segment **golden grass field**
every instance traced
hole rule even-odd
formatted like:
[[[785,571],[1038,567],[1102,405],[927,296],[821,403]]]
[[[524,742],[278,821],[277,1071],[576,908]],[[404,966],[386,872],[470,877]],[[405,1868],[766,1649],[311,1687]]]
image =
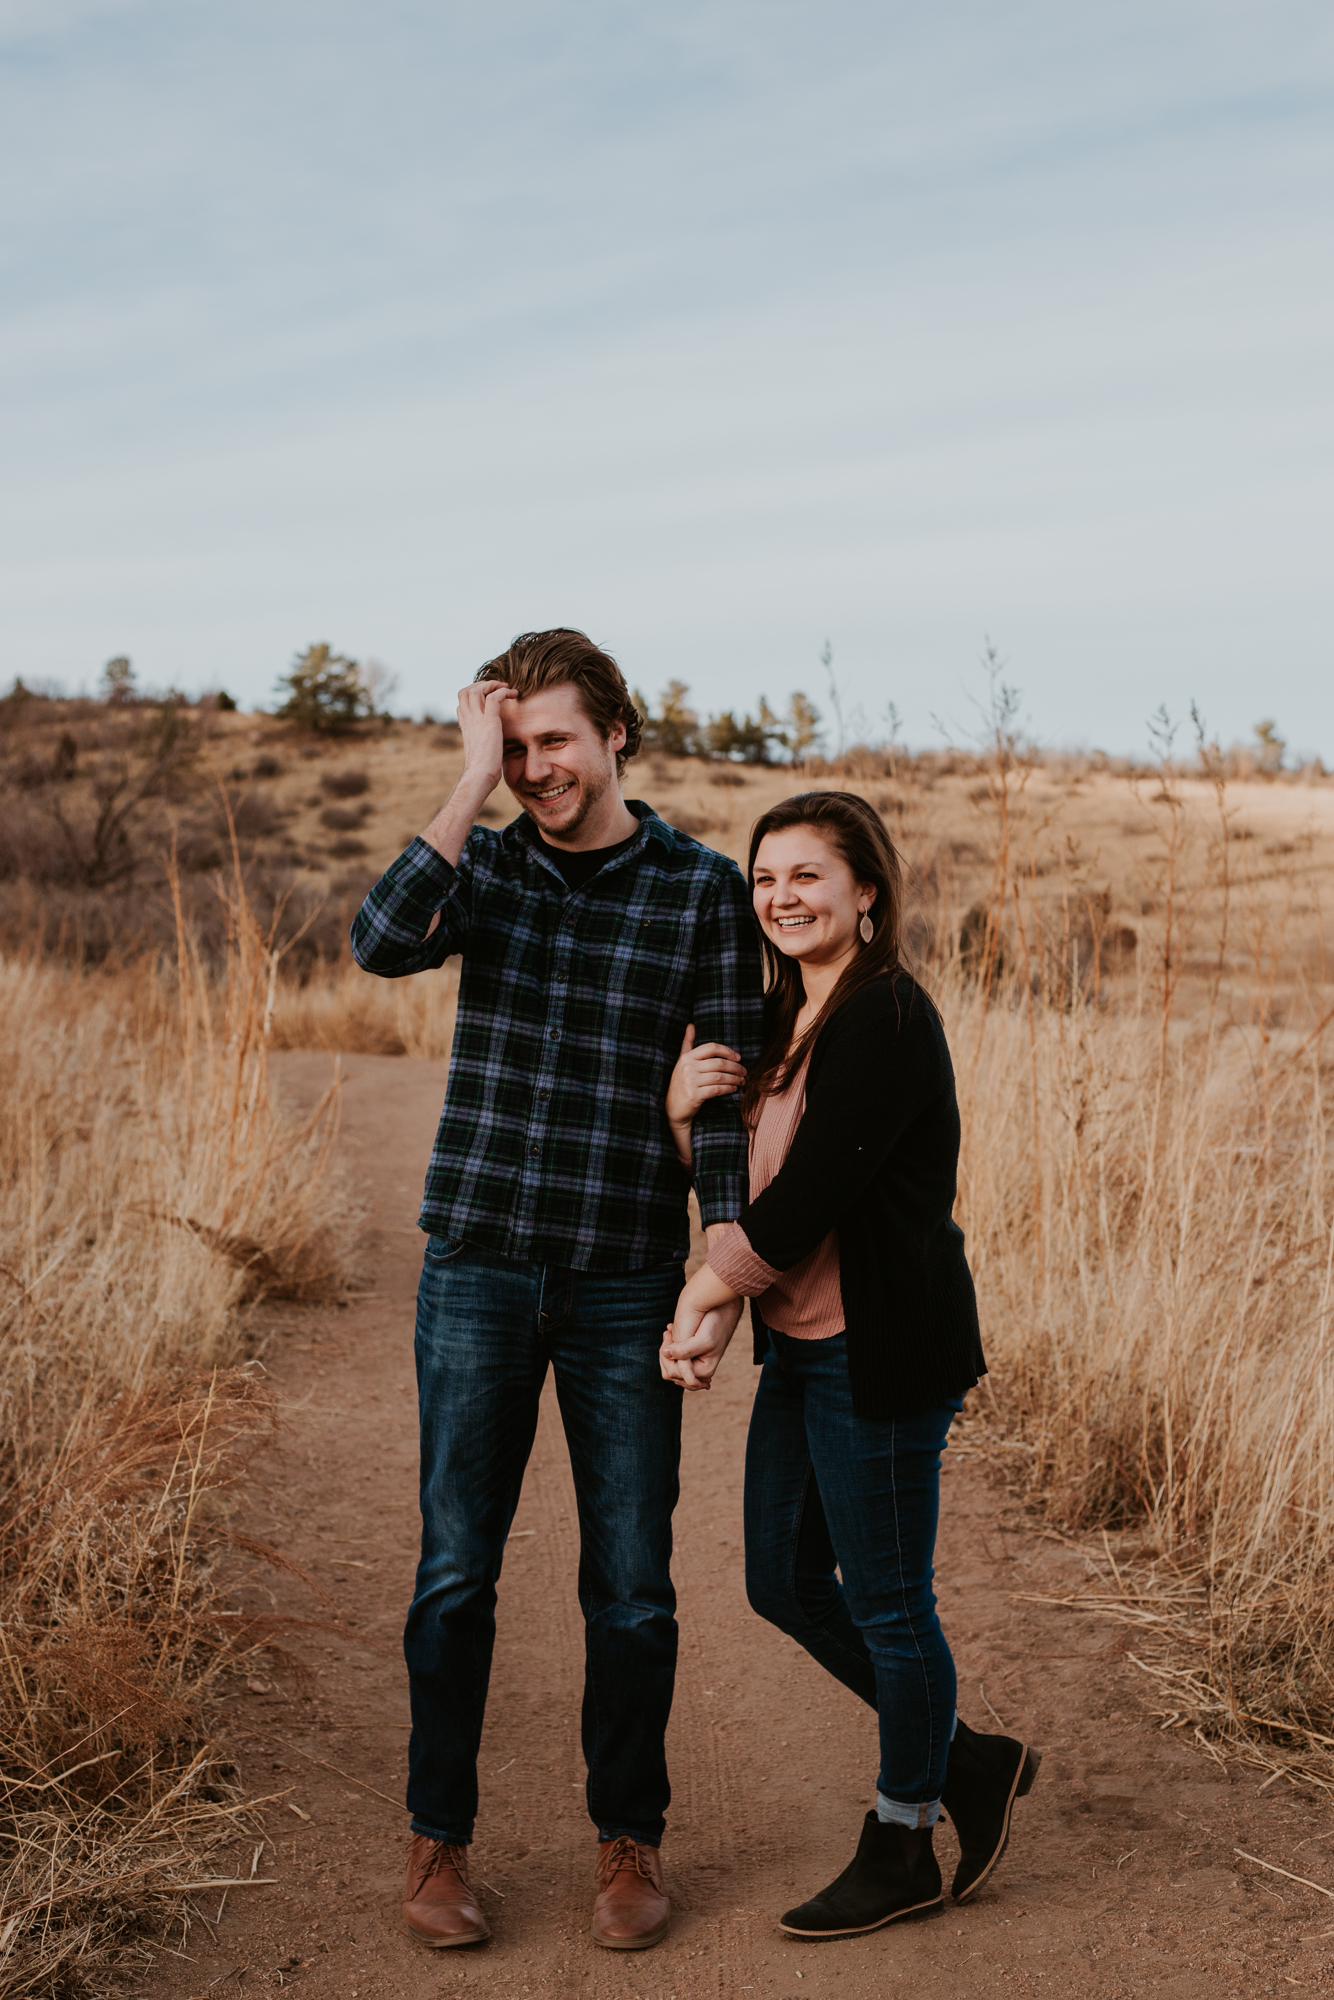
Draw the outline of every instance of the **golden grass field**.
[[[42,703],[7,732],[0,891],[8,923],[0,1112],[0,1739],[6,1782],[0,1831],[0,1995],[89,1992],[125,1936],[210,1872],[208,1850],[233,1834],[245,1798],[210,1727],[211,1692],[272,1634],[237,1617],[229,1580],[247,1555],[229,1537],[226,1492],[266,1406],[254,1356],[264,1298],[335,1296],[355,1248],[327,1151],[336,1100],[299,1128],[273,1102],[266,1057],[275,1046],[448,1055],[453,977],[378,983],[332,955],[366,886],[444,799],[460,766],[454,731],[395,723],[334,742],[299,737],[269,717],[219,716],[129,822],[123,872],[89,882],[92,818],[131,749],[134,718]],[[965,1139],[959,1208],[978,1284],[992,1374],[981,1397],[995,1459],[1043,1522],[1103,1551],[1103,1586],[1083,1603],[1135,1622],[1150,1701],[1166,1721],[1288,1780],[1334,1789],[1334,1239],[1330,1144],[1334,972],[1323,920],[1334,889],[1334,782],[1232,781],[1208,755],[1131,773],[1097,760],[1031,760],[1001,733],[979,750],[913,758],[869,752],[805,773],[642,758],[626,784],[675,823],[744,862],[748,825],[773,800],[810,785],[855,788],[881,810],[906,860],[914,967],[942,1005],[957,1069]]]

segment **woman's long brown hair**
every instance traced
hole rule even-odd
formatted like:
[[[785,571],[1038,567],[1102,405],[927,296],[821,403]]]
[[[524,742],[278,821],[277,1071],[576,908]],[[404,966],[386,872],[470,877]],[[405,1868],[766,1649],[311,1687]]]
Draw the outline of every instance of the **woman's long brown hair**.
[[[870,913],[874,929],[872,940],[860,946],[819,1013],[790,1049],[794,1024],[806,995],[797,961],[785,955],[762,933],[767,979],[764,1044],[759,1062],[748,1078],[742,1097],[743,1116],[752,1123],[765,1096],[784,1089],[835,1012],[872,979],[904,970],[901,954],[902,871],[899,858],[881,817],[865,799],[844,791],[816,790],[789,797],[760,816],[752,830],[746,874],[753,894],[757,851],[767,834],[809,825],[832,843],[848,864],[856,881],[876,890]]]

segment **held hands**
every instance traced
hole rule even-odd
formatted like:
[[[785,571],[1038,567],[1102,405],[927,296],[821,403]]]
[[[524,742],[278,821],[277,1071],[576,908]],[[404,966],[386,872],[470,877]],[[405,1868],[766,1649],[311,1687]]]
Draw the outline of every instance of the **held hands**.
[[[702,1312],[690,1305],[683,1293],[673,1321],[666,1330],[660,1350],[660,1365],[663,1379],[688,1391],[711,1388],[713,1377],[727,1349],[740,1317],[742,1301],[738,1299]]]
[[[696,1029],[692,1023],[686,1029],[678,1059],[670,1079],[667,1097],[667,1116],[673,1127],[688,1127],[703,1104],[711,1098],[729,1095],[744,1085],[746,1072],[738,1053],[725,1045],[713,1042],[695,1046]]]

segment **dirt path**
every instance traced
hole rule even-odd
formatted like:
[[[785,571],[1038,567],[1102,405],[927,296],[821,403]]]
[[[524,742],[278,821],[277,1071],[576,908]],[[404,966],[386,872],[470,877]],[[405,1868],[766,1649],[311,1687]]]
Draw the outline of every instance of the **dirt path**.
[[[572,1490],[555,1408],[547,1402],[502,1582],[496,1664],[482,1758],[483,1817],[474,1854],[495,1941],[481,1951],[429,1954],[398,1930],[406,1705],[398,1642],[416,1554],[416,1434],[410,1329],[421,1242],[413,1218],[443,1081],[439,1066],[393,1058],[348,1058],[343,1141],[369,1205],[368,1293],[346,1312],[292,1314],[269,1356],[286,1427],[257,1465],[246,1521],[318,1580],[358,1639],[305,1627],[289,1641],[303,1671],[264,1677],[237,1698],[229,1722],[245,1781],[257,1791],[291,1789],[268,1816],[267,1885],[208,1899],[180,1957],[168,1957],[141,2000],[295,1990],[313,2000],[420,2000],[443,1993],[721,2000],[745,1994],[911,1994],[917,2000],[1003,1995],[1153,1996],[1197,2000],[1334,1989],[1334,1902],[1237,1858],[1237,1848],[1334,1887],[1334,1817],[1245,1775],[1230,1777],[1154,1725],[1123,1629],[1022,1600],[1071,1589],[1085,1574],[1078,1556],[1001,1519],[981,1461],[962,1440],[948,1453],[938,1587],[959,1666],[962,1713],[987,1728],[986,1703],[1047,1753],[1002,1868],[974,1905],[853,1942],[810,1947],[782,1939],[773,1915],[826,1880],[848,1859],[875,1776],[874,1724],[858,1703],[745,1607],[741,1578],[739,1464],[754,1371],[736,1351],[711,1398],[691,1401],[677,1530],[682,1652],[670,1748],[675,1795],[665,1856],[680,1915],[665,1946],[635,1957],[599,1951],[587,1937],[593,1843],[583,1809],[577,1718],[581,1653]],[[282,1085],[304,1103],[328,1080],[328,1057],[283,1057]],[[321,1615],[307,1588],[281,1576],[272,1586],[276,1608],[300,1619]],[[952,1870],[954,1841],[943,1827],[937,1847]]]

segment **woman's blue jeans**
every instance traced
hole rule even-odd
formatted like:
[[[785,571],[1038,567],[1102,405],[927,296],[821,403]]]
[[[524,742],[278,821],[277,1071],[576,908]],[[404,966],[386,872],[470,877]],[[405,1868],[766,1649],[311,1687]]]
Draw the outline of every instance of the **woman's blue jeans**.
[[[799,1642],[821,1665],[878,1712],[880,1740],[879,1794],[903,1810],[893,1817],[920,1826],[935,1820],[945,1779],[957,1695],[954,1663],[937,1615],[933,1584],[941,1457],[960,1399],[898,1417],[868,1420],[853,1412],[844,1336],[799,1341],[771,1328],[751,1421],[746,1458],[745,1521],[747,1591],[753,1609]]]
[[[541,1388],[551,1365],[571,1463],[580,1529],[579,1597],[585,1621],[586,1659],[582,1727],[590,1814],[604,1839],[626,1834],[651,1845],[661,1840],[669,1792],[664,1747],[677,1655],[671,1519],[678,1492],[682,1393],[662,1380],[657,1350],[684,1280],[679,1264],[649,1271],[590,1274],[497,1257],[459,1242],[430,1237],[419,1288],[415,1340],[421,1428],[421,1556],[404,1638],[412,1716],[407,1799],[414,1831],[454,1844],[470,1842],[478,1803],[477,1763],[494,1643],[497,1579],[536,1428]]]

